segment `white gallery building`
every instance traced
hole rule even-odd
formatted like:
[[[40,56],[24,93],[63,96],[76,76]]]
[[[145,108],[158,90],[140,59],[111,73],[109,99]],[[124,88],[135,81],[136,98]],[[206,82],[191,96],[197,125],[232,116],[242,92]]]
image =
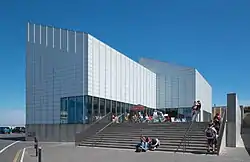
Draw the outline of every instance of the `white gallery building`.
[[[168,108],[191,107],[193,100],[200,97],[194,94],[201,94],[198,89],[203,87],[199,87],[192,89],[187,85],[181,85],[178,92],[183,93],[180,89],[185,88],[185,94],[179,95],[181,97],[179,107],[176,105],[174,94],[172,98],[168,96],[168,100],[165,105],[158,103],[164,92],[169,94],[166,85],[164,91],[159,91],[161,83],[157,85],[157,76],[159,76],[151,64],[142,61],[141,64],[134,61],[123,54],[90,35],[86,33],[47,26],[28,23],[27,30],[26,72],[26,122],[27,132],[36,132],[41,139],[48,140],[52,136],[62,129],[67,129],[73,132],[83,128],[75,128],[75,125],[79,126],[93,122],[96,117],[104,116],[110,112],[118,115],[129,110],[133,105],[142,105],[147,108]],[[211,94],[199,99],[212,107]],[[61,140],[67,140],[73,135],[69,135],[58,139]],[[206,108],[210,114],[213,109]],[[189,91],[195,97],[190,97]],[[210,85],[201,83],[206,87]],[[184,99],[186,104],[181,104]],[[173,103],[174,107],[168,107]],[[58,140],[55,136],[53,140]],[[211,93],[211,91],[206,92]]]

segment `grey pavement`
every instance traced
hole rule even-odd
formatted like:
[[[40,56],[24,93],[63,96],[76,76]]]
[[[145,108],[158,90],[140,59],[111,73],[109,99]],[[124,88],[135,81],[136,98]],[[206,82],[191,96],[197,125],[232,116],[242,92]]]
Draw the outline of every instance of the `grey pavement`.
[[[0,162],[13,162],[16,155],[17,155],[18,151],[30,145],[29,143],[25,143],[19,142],[9,147],[2,152],[0,154]],[[7,146],[11,144],[16,141],[8,140],[0,140],[0,150],[1,150]]]
[[[79,147],[75,147],[71,144],[62,144],[60,145],[43,146],[42,157],[43,162],[83,162],[81,161],[88,162],[95,162],[106,161],[113,162],[117,161],[122,162],[134,161],[143,162],[151,162],[157,160],[157,161],[180,162],[193,161],[212,162],[216,161],[221,162],[241,162],[250,161],[250,158],[244,148],[231,149],[227,149],[221,156],[209,155],[200,155],[190,154],[174,153],[156,152],[136,153],[131,150],[122,150],[95,148]],[[37,158],[34,155],[34,149],[27,149],[26,154],[25,152],[24,162],[36,162]]]

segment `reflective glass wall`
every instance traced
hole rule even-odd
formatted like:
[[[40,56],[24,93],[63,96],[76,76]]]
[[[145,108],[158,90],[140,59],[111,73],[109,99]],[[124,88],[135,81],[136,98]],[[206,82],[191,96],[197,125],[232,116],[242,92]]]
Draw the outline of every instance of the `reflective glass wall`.
[[[82,123],[84,122],[83,117],[84,113],[83,110],[84,105],[83,100],[83,96],[73,96],[71,97],[67,97],[61,98],[61,102],[60,111],[61,112],[60,117],[60,122],[63,123],[73,124]]]
[[[75,124],[82,123],[87,123],[85,124],[91,123],[111,112],[113,114],[117,116],[123,113],[129,113],[131,108],[135,105],[127,103],[105,99],[91,96],[85,95],[87,96],[73,96],[61,98],[61,110],[60,119],[61,123]],[[153,113],[153,109],[146,108],[145,111],[152,112],[150,111],[151,109]]]
[[[102,117],[111,112],[115,115],[119,115],[126,112],[128,113],[129,112],[131,107],[134,106],[133,104],[125,103],[117,101],[105,99],[103,98],[99,98],[91,96],[85,96],[84,99],[84,105],[85,103],[84,109],[85,119],[85,123],[90,123],[95,121]]]

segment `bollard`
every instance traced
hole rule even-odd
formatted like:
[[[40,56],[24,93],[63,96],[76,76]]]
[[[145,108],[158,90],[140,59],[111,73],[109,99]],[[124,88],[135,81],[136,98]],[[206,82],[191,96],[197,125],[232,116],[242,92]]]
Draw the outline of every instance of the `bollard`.
[[[38,149],[38,162],[42,162],[42,148],[40,146]]]
[[[34,137],[34,147],[36,155],[37,158],[38,155],[38,141],[36,137]]]
[[[38,155],[38,143],[35,143],[34,146],[36,158]]]

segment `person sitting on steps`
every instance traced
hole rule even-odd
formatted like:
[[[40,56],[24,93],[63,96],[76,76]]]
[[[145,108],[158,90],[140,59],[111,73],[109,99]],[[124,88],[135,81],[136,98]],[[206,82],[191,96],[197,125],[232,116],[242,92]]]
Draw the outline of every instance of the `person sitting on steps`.
[[[151,140],[149,137],[144,137],[142,134],[140,138],[140,144],[139,142],[136,146],[136,152],[142,152],[140,151],[145,152],[147,151],[149,147],[149,142],[150,144]]]
[[[152,152],[153,151],[160,146],[160,140],[157,138],[152,138],[151,142],[149,144],[149,148]]]

